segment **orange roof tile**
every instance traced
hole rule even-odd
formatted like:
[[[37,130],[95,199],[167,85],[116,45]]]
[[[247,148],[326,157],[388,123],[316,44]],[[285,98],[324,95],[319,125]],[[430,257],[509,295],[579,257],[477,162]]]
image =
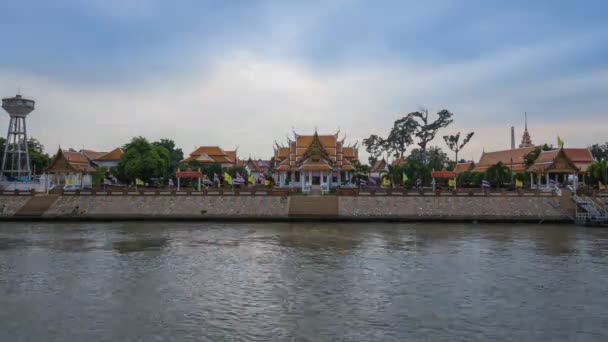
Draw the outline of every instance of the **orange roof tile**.
[[[485,170],[491,166],[501,162],[506,166],[509,167],[513,166],[513,171],[518,172],[525,171],[525,163],[524,156],[536,149],[537,148],[533,146],[529,147],[483,153],[478,163],[472,171],[475,172],[485,172]]]
[[[576,172],[580,171],[580,170],[567,155],[564,149],[558,149],[560,150],[542,151],[537,158],[534,163],[528,170],[530,172],[540,173],[553,170],[557,172]]]
[[[233,151],[225,151],[228,158],[231,162],[235,163],[237,159],[237,151],[235,150]]]
[[[116,148],[110,152],[106,153],[99,157],[93,160],[94,161],[116,161],[120,160],[120,159],[124,153],[122,149],[120,148]]]
[[[379,172],[385,169],[386,165],[386,161],[384,159],[380,159],[375,162],[370,171],[371,172]]]
[[[193,152],[189,155],[197,155],[206,154],[210,156],[218,156],[223,155],[224,157],[227,153],[220,148],[221,147],[215,146],[202,146],[198,148]]]
[[[465,172],[469,172],[469,171],[473,170],[474,166],[475,166],[473,162],[470,162],[466,163],[459,163],[455,166],[454,170],[457,174]]]
[[[91,161],[95,160],[100,157],[107,153],[108,152],[99,152],[91,150],[85,149],[81,150],[81,151],[88,160]]]

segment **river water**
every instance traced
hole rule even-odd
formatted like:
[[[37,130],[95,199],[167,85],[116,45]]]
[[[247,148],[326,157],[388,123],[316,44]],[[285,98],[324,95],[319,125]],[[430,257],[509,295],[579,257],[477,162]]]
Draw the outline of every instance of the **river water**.
[[[377,224],[232,224],[140,223],[91,224],[0,223],[0,341],[413,341],[608,341],[608,230],[580,228],[566,225]]]

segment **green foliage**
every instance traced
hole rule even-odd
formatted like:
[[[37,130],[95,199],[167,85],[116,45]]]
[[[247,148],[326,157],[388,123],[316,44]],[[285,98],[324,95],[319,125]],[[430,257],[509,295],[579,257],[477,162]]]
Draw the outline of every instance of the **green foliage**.
[[[428,110],[424,109],[421,111],[413,112],[406,115],[417,121],[417,126],[415,136],[419,139],[418,144],[422,151],[426,151],[428,143],[434,139],[439,129],[444,128],[451,124],[453,121],[453,113],[449,112],[448,110],[444,109],[437,113],[437,120],[429,122]]]
[[[363,146],[365,146],[366,151],[369,155],[369,162],[372,166],[383,153],[385,144],[384,139],[376,135],[372,134],[367,138],[363,140]]]
[[[384,150],[392,155],[394,153],[395,157],[399,158],[403,157],[408,146],[413,143],[413,136],[419,126],[412,116],[406,116],[395,121],[387,139],[384,142]]]
[[[165,147],[151,144],[143,137],[135,137],[129,143],[124,146],[124,153],[118,164],[117,170],[118,175],[123,177],[127,180],[133,181],[137,178],[147,181],[153,178],[168,178],[171,156],[170,152]]]
[[[405,186],[410,188],[415,186],[417,179],[421,179],[423,185],[429,185],[432,179],[431,174],[432,169],[428,166],[417,160],[408,160],[407,164],[396,167],[392,170],[396,181],[401,181],[401,178],[404,172],[408,178]]]
[[[443,137],[449,149],[455,152],[455,161],[459,160],[458,159],[458,154],[461,149],[468,143],[474,134],[474,132],[471,132],[466,135],[461,144],[460,139],[460,132],[459,132],[455,135],[447,135]]]
[[[608,160],[608,142],[607,142],[603,144],[595,144],[590,147],[590,149],[594,159],[598,161],[605,160],[603,161]]]
[[[589,174],[591,178],[591,185],[597,185],[600,181],[604,184],[608,184],[607,165],[608,161],[601,160],[603,161],[597,161],[591,164],[589,168]]]
[[[510,182],[511,173],[510,169],[501,162],[499,162],[496,164],[491,166],[486,170],[486,174],[487,180],[496,185],[496,187],[501,187],[506,183]]]
[[[27,144],[28,142],[28,149],[30,160],[30,166],[33,174],[42,174],[48,166],[51,160],[50,156],[44,152],[44,147],[38,140],[34,138],[29,138]],[[2,156],[3,156],[6,144],[6,139],[0,136],[0,167],[2,162]]]
[[[168,139],[161,139],[160,141],[154,142],[151,144],[156,147],[164,147],[168,152],[169,150],[170,158],[169,167],[167,175],[163,178],[171,178],[175,179],[175,173],[177,169],[178,164],[184,159],[184,155],[181,148],[175,148],[175,141]]]
[[[549,151],[554,149],[554,147],[545,143],[543,146],[540,146],[536,148],[536,149],[529,153],[524,156],[524,161],[526,169],[530,168],[534,163],[541,151]]]
[[[91,174],[92,180],[92,185],[95,187],[99,187],[102,183],[103,179],[110,176],[110,169],[106,167],[98,167],[95,171],[95,172]]]
[[[447,169],[450,165],[450,160],[448,156],[439,146],[434,146],[425,151],[421,149],[413,149],[410,154],[407,158],[408,163],[414,161],[424,164],[431,170],[442,171],[440,170]]]

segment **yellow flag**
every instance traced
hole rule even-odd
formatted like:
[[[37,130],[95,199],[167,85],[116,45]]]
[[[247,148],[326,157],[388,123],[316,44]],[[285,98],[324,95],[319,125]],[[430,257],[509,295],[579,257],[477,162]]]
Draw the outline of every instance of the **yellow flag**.
[[[600,180],[598,186],[599,190],[606,190],[606,187]]]
[[[144,181],[138,178],[137,177],[135,182],[137,186],[142,186],[144,185]]]
[[[557,144],[559,148],[563,148],[565,144],[563,140],[558,136],[557,137]]]
[[[248,178],[248,183],[251,184],[255,184],[256,182],[256,180],[254,176],[252,175],[251,174]]]
[[[449,179],[448,182],[449,187],[454,187],[455,185],[455,181],[453,179]]]
[[[267,180],[264,181],[264,185],[267,187],[270,187],[271,185],[271,181],[267,179]]]
[[[389,178],[390,177],[386,177],[382,179],[384,180],[383,181],[382,185],[385,187],[389,187],[391,186],[391,182]]]
[[[68,185],[73,185],[73,182],[71,178],[66,178],[65,182],[67,186]]]
[[[232,185],[232,178],[226,171],[224,174],[224,182],[229,185]]]
[[[515,185],[516,188],[523,188],[523,182],[520,180],[516,180]]]
[[[406,174],[404,172],[402,175],[402,183],[405,184],[406,184],[406,183],[408,180],[408,178]]]

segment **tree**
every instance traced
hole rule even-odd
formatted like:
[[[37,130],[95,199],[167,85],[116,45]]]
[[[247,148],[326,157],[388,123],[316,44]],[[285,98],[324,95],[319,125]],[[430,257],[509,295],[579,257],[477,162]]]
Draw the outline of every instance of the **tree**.
[[[153,142],[152,145],[158,147],[163,147],[169,152],[170,156],[169,166],[168,171],[164,178],[171,178],[175,179],[175,173],[177,169],[177,165],[184,159],[184,155],[181,148],[175,148],[175,141],[168,139],[162,139],[159,141]]]
[[[486,171],[486,176],[488,181],[495,184],[497,188],[510,181],[510,176],[511,174],[510,169],[501,162],[498,163],[489,167]]]
[[[118,176],[123,176],[128,180],[132,181],[138,178],[146,181],[152,178],[162,178],[166,176],[169,170],[171,156],[169,151],[165,147],[152,145],[143,137],[135,137],[129,143],[124,146],[124,153],[118,164],[117,170]]]
[[[51,157],[44,152],[44,146],[35,138],[32,137],[27,140],[28,145],[28,149],[30,160],[30,165],[32,174],[39,174],[43,173],[50,163]],[[0,136],[0,166],[2,165],[2,161],[5,148],[6,144],[6,139]]]
[[[407,150],[407,147],[413,143],[413,136],[415,133],[418,126],[416,120],[410,116],[407,116],[395,121],[394,124],[384,145],[387,152],[393,152],[397,158],[402,158]]]
[[[596,184],[601,181],[604,185],[608,184],[607,164],[608,162],[603,160],[601,161],[597,161],[591,164],[589,168],[589,173],[592,179],[591,182],[592,184]]]
[[[413,112],[408,115],[417,122],[417,126],[415,135],[419,140],[418,145],[422,151],[426,151],[428,143],[434,139],[438,130],[446,127],[453,122],[453,113],[449,112],[448,110],[444,109],[437,113],[437,119],[429,123],[429,117],[427,108],[420,111]]]
[[[408,163],[412,161],[418,162],[427,165],[430,170],[435,170],[439,171],[449,167],[450,159],[448,156],[441,148],[437,146],[432,146],[426,152],[418,148],[412,150],[407,158]]]
[[[468,143],[474,134],[474,132],[469,132],[460,144],[460,132],[459,132],[455,135],[447,135],[443,137],[443,138],[447,145],[449,149],[455,152],[455,160],[457,163],[458,159],[458,154],[461,149]]]
[[[590,147],[590,149],[594,159],[598,161],[604,160],[608,160],[608,142],[605,143],[601,145],[599,144],[595,144]]]
[[[554,149],[552,145],[547,145],[546,143],[542,146],[536,147],[535,149],[524,156],[524,161],[526,169],[530,168],[534,163],[538,157],[542,150],[543,151],[549,151]]]
[[[384,139],[376,135],[372,134],[362,142],[365,147],[366,151],[369,155],[369,162],[372,166],[382,154],[384,149],[385,144]]]

